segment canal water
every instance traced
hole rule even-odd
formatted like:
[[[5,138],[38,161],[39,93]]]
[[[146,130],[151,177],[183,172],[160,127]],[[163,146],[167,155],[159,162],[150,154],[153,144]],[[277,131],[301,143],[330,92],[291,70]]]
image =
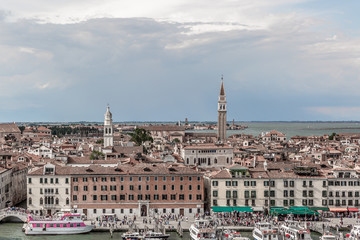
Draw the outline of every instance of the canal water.
[[[0,240],[25,240],[23,239],[30,240],[108,240],[112,239],[116,240],[121,238],[122,232],[114,232],[113,237],[114,238],[110,238],[110,234],[106,232],[103,233],[99,232],[95,232],[87,234],[75,235],[65,235],[43,236],[27,236],[22,232],[22,228],[23,224],[21,223],[0,223]],[[185,232],[183,238],[180,238],[175,232],[171,232],[169,240],[189,240],[190,238],[188,232]],[[252,239],[251,232],[242,232],[241,235],[245,237]],[[311,235],[313,240],[318,240],[321,235],[317,233],[312,233]]]

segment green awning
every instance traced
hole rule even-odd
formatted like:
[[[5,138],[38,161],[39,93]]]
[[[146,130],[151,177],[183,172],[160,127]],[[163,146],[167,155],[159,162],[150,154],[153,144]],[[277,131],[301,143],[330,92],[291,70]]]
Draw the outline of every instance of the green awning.
[[[213,212],[230,212],[234,211],[243,212],[253,212],[253,209],[250,207],[225,207],[216,206],[212,207]]]
[[[212,208],[213,212],[231,212],[233,211],[232,207],[221,207],[215,206],[213,207]]]
[[[299,210],[304,211],[302,210],[306,211],[304,210],[308,211],[310,209],[307,207],[293,207],[293,206],[288,209],[293,210]]]
[[[311,210],[318,211],[318,210],[325,211],[329,211],[329,208],[327,207],[310,207]]]
[[[232,207],[233,209],[233,211],[244,212],[253,212],[253,209],[250,207]]]

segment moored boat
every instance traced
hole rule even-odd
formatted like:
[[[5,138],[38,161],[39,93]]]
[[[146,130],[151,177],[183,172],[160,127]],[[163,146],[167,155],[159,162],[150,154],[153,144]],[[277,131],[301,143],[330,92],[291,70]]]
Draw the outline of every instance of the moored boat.
[[[190,232],[190,236],[191,240],[217,240],[216,233],[216,227],[213,222],[207,219],[202,219],[200,220],[195,220],[195,222],[191,225],[189,230]]]
[[[349,234],[346,235],[346,238],[350,240],[356,240],[360,238],[360,225],[354,225],[351,230]]]
[[[89,226],[85,224],[81,218],[81,214],[64,213],[60,213],[52,217],[46,218],[34,217],[29,214],[28,219],[25,229],[25,235],[62,235],[77,234],[86,233],[90,232],[93,228],[93,226]]]
[[[265,240],[270,239],[275,240],[279,240],[280,238],[279,232],[277,227],[273,227],[270,223],[260,222],[261,223],[257,223],[252,233],[253,233],[253,238],[256,240]]]
[[[291,239],[292,240],[311,240],[310,231],[310,230],[300,224],[299,222],[291,220],[287,220],[287,221],[283,223],[280,227],[280,231],[284,239],[285,240]]]

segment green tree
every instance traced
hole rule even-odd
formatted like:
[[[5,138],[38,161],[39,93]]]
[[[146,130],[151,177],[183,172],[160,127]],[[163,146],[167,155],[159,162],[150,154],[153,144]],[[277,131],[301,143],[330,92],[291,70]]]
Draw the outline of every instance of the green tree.
[[[144,145],[142,144],[147,141],[153,142],[153,138],[151,136],[150,132],[142,128],[137,128],[133,133],[129,133],[129,134],[131,137],[131,141],[135,142],[138,146]]]
[[[90,158],[90,160],[95,160],[104,159],[104,155],[105,156],[102,152],[96,151],[95,150],[91,153]]]
[[[103,145],[104,143],[104,139],[100,139],[95,142],[98,144],[99,144]]]
[[[329,140],[334,140],[334,138],[336,135],[336,133],[332,133],[329,137]]]

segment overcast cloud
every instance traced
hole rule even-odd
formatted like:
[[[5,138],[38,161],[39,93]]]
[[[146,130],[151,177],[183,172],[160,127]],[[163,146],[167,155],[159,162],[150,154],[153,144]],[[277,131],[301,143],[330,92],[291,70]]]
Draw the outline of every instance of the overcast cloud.
[[[228,119],[240,121],[255,120],[360,120],[360,94],[360,38],[357,15],[352,12],[359,4],[352,0],[339,7],[335,1],[268,0],[252,1],[175,1],[112,1],[62,1],[58,3],[39,0],[29,2],[17,0],[0,5],[0,63],[0,121],[102,121],[108,102],[113,113],[114,121],[182,120],[187,117],[191,120],[215,120],[221,74],[224,74],[225,89],[228,101]]]

